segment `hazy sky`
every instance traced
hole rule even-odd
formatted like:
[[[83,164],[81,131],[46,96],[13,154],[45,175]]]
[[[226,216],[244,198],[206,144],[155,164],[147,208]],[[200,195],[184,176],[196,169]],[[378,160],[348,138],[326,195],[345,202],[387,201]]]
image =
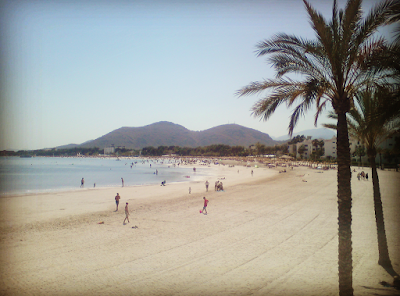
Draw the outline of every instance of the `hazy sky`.
[[[255,96],[237,98],[234,92],[251,82],[273,77],[274,73],[266,59],[255,57],[255,44],[280,32],[293,34],[306,38],[314,38],[302,0],[245,0],[107,1],[63,1],[51,0],[22,1],[0,1],[1,93],[0,109],[1,123],[0,149],[35,149],[52,147],[72,143],[78,144],[101,136],[123,126],[138,127],[161,121],[170,121],[195,131],[203,130],[223,124],[234,123],[259,130],[273,136],[286,135],[291,111],[282,105],[268,122],[264,122],[251,116],[251,106],[261,97]],[[329,19],[333,0],[310,0],[313,6]],[[306,118],[301,119],[295,132],[314,127],[313,112],[309,112]],[[364,1],[365,8],[369,9],[376,1]],[[323,115],[318,123],[328,122]],[[343,9],[345,1],[339,0],[339,5]]]

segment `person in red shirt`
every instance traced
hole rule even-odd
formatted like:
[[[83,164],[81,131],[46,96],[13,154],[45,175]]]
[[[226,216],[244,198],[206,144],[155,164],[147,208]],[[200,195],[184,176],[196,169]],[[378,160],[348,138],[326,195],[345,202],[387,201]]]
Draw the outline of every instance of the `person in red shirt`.
[[[203,198],[204,202],[203,211],[202,209],[203,214],[207,214],[207,206],[209,201],[204,197]]]

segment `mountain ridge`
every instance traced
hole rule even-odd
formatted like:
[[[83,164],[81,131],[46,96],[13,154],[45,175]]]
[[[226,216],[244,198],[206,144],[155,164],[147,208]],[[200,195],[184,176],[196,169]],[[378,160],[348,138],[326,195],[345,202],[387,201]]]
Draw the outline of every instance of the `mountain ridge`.
[[[55,147],[59,149],[73,148],[75,147],[90,148],[97,147],[101,149],[114,145],[115,147],[122,146],[131,149],[140,149],[150,146],[156,147],[163,146],[197,147],[221,144],[232,146],[243,146],[247,147],[254,144],[259,143],[269,146],[277,144],[281,144],[288,141],[289,136],[283,136],[276,138],[272,138],[267,134],[254,129],[235,124],[228,124],[216,126],[202,131],[192,131],[181,125],[166,121],[162,121],[139,127],[130,127],[124,126],[114,130],[96,139],[79,144],[71,144]],[[315,137],[316,134],[321,135],[328,129],[305,130],[292,135],[295,136],[298,134],[302,135]],[[321,138],[330,138],[334,135],[333,131],[328,130],[332,134]]]
[[[140,127],[122,127],[112,131],[96,139],[76,145],[75,147],[89,148],[98,147],[101,149],[114,145],[115,147],[122,146],[132,149],[140,149],[150,146],[156,147],[164,146],[196,147],[213,145],[214,144],[223,144],[231,146],[249,146],[258,142],[268,146],[283,143],[283,142],[273,140],[268,134],[236,124],[227,124],[214,127],[201,131],[192,131],[186,128],[181,125],[166,121],[162,121]],[[62,149],[67,145],[55,148]],[[71,143],[67,146],[71,147]]]

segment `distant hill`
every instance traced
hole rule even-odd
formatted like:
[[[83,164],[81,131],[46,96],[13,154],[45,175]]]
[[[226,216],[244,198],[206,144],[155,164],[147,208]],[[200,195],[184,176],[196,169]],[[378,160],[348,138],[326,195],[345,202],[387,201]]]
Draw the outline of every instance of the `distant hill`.
[[[87,143],[91,142],[92,140],[85,142],[79,145],[80,144],[69,144],[56,147],[58,149],[72,149],[78,147],[83,147],[83,145],[85,145]]]
[[[72,149],[79,146],[78,144],[68,144],[66,145],[58,146],[55,148],[60,149]]]
[[[320,128],[316,129],[311,129],[293,133],[293,137],[297,136],[298,135],[310,136],[314,139],[330,139],[335,136],[336,136],[336,134],[333,130],[325,128]],[[284,136],[276,137],[272,138],[277,141],[283,141],[288,140],[290,139],[288,135],[284,135]]]
[[[126,148],[141,149],[148,146],[158,147],[159,146],[169,146],[192,147],[206,146],[214,144],[223,144],[233,146],[238,145],[247,147],[258,142],[267,145],[279,144],[283,142],[273,140],[268,134],[252,129],[235,124],[228,124],[215,127],[202,131],[191,131],[180,125],[169,122],[163,121],[140,127],[122,127],[94,140],[86,142],[77,146],[86,148],[95,147],[102,149],[111,145],[120,146],[125,146]]]

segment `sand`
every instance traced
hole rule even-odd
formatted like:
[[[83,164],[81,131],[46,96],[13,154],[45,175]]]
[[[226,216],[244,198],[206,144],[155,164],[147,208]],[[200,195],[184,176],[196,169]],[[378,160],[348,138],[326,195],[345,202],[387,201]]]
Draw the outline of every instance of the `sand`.
[[[337,187],[335,170],[321,171],[299,166],[280,174],[277,169],[220,166],[198,167],[197,170],[209,170],[210,190],[206,192],[203,179],[195,182],[168,184],[164,187],[157,185],[102,189],[84,189],[76,191],[0,198],[0,253],[0,295],[338,295],[337,248]],[[378,255],[371,181],[359,181],[353,175],[353,285],[356,295],[399,295],[400,291],[380,285],[380,281],[392,282],[392,276],[377,264]],[[400,174],[393,171],[379,171],[389,250],[394,270],[400,273],[399,194]],[[123,225],[125,202],[131,207],[130,223]],[[226,189],[222,192],[214,192],[214,182],[221,177]],[[203,195],[209,200],[208,215],[199,214],[203,204]],[[114,197],[118,191],[121,196],[120,209],[116,213]]]

